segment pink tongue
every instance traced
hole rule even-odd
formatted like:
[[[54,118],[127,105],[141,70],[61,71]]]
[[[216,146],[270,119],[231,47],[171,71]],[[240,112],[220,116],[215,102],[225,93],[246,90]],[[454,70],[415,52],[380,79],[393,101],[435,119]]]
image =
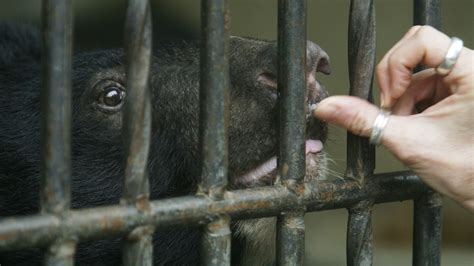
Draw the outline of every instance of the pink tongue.
[[[314,153],[318,153],[319,152],[323,149],[323,145],[321,141],[317,140],[312,140],[310,139],[306,141],[306,154]]]

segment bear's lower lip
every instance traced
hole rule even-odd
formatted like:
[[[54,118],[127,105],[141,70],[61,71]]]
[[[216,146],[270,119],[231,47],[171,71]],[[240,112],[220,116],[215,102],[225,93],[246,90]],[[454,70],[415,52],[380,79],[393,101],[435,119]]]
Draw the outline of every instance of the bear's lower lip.
[[[277,169],[277,157],[273,156],[268,160],[262,163],[243,175],[235,178],[233,183],[238,187],[252,187],[264,185],[268,185],[273,184],[276,178],[278,170]],[[323,143],[319,140],[310,140],[312,139],[306,141],[306,157],[314,155],[321,152],[323,148]]]

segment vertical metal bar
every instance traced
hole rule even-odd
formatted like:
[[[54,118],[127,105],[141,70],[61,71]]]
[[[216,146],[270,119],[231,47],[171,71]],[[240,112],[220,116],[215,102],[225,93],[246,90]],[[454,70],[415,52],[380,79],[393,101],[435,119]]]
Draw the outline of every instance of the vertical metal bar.
[[[305,173],[305,139],[306,123],[305,119],[306,71],[306,14],[307,0],[278,0],[278,86],[280,95],[279,102],[279,130],[280,142],[278,162],[281,183],[296,193],[301,187]],[[304,210],[295,210],[294,212],[282,214],[278,217],[277,228],[277,265],[302,265],[304,257]]]
[[[414,25],[430,25],[438,29],[441,29],[442,20],[441,13],[441,0],[414,0]]]
[[[305,236],[304,211],[296,211],[279,216],[277,222],[278,231],[277,234],[277,243],[278,247],[277,254],[277,261],[278,265],[303,265],[304,261],[304,246]]]
[[[70,160],[71,156],[70,148],[71,138],[71,72],[72,50],[72,4],[70,0],[44,0],[42,7],[42,50],[42,90],[41,97],[42,119],[42,159],[41,192],[41,212],[54,214],[61,218],[66,216],[70,208],[71,164]],[[73,265],[73,260],[75,249],[75,242],[66,235],[62,236],[46,249],[44,261],[45,265]]]
[[[227,185],[228,167],[228,141],[227,130],[229,118],[229,59],[228,50],[230,20],[228,0],[201,0],[201,15],[202,27],[200,65],[201,72],[200,87],[200,116],[201,172],[202,180],[199,189],[199,193],[203,194],[216,201],[221,200]],[[222,215],[205,226],[202,242],[202,264],[207,265],[230,265],[230,259],[231,233],[229,227],[230,218],[226,215]]]
[[[358,204],[348,209],[349,213],[348,227],[346,244],[347,254],[346,252],[347,265],[372,265],[373,257],[372,239],[373,241],[371,218],[373,202],[371,201],[363,201]]]
[[[148,89],[152,45],[151,16],[150,6],[148,0],[128,0],[125,28],[125,47],[127,71],[126,76],[127,97],[125,101],[123,123],[123,128],[126,156],[124,191],[122,198],[122,204],[133,204],[140,212],[149,212],[149,183],[147,171],[147,166],[150,140],[151,122],[151,112],[150,93]],[[137,227],[126,236],[123,248],[123,265],[152,265],[153,256],[152,235],[153,227]]]
[[[201,191],[208,193],[213,197],[220,198],[227,184],[228,145],[227,130],[229,118],[229,59],[228,54],[229,24],[228,1],[216,0],[202,0],[202,34],[201,59],[200,63],[201,71],[200,89],[201,113],[201,145],[202,175]]]
[[[357,96],[372,101],[372,83],[375,64],[375,12],[373,0],[352,0],[350,10],[348,47],[349,57],[350,95]],[[371,214],[372,212],[373,200],[367,200],[359,203],[355,206],[349,208],[349,218],[348,222],[346,247],[347,251],[346,256],[348,265],[371,265],[373,260]],[[347,158],[348,166],[347,164],[346,176],[359,181],[362,186],[373,173],[375,165],[375,151],[373,146],[369,145],[367,138],[361,138],[348,132]]]
[[[442,207],[442,199],[440,195],[436,193],[430,193],[421,196],[414,200],[414,225],[413,248],[413,265],[440,265],[441,261],[441,255],[442,219],[441,213]]]
[[[440,265],[441,261],[442,220],[442,200],[439,194],[432,192],[421,196],[414,200],[414,220],[413,253],[413,265]],[[441,30],[441,0],[414,0],[414,25],[430,25]],[[419,71],[424,68],[420,66],[414,71]]]
[[[306,65],[306,0],[279,0],[278,13],[278,85],[280,96],[279,100],[280,112],[280,148],[278,160],[281,180],[285,183],[289,183],[290,186],[294,184],[296,180],[300,181],[304,178],[305,172],[305,134],[306,124],[305,117]]]
[[[203,265],[219,266],[224,265],[230,265],[231,243],[231,232],[229,226],[230,220],[229,216],[223,216],[211,222],[205,226],[204,231],[202,242],[202,247],[201,247],[203,259]]]

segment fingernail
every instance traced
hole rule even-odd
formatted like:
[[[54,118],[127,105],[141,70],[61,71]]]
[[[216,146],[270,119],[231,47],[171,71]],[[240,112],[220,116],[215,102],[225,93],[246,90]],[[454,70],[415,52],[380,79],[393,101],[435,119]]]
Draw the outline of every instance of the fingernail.
[[[320,117],[322,116],[326,116],[336,111],[336,106],[335,108],[334,104],[328,103],[328,101],[326,100],[324,100],[320,102],[313,111],[313,114]]]

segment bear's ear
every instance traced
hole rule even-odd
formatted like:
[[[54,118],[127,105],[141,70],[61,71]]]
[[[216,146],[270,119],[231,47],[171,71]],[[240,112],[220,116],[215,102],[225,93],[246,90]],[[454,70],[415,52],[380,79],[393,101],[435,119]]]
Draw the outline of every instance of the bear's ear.
[[[17,24],[9,22],[0,22],[0,66],[6,66],[13,63],[17,64],[20,62],[40,62],[41,48],[41,43],[39,31],[36,27],[29,25],[21,24]]]

